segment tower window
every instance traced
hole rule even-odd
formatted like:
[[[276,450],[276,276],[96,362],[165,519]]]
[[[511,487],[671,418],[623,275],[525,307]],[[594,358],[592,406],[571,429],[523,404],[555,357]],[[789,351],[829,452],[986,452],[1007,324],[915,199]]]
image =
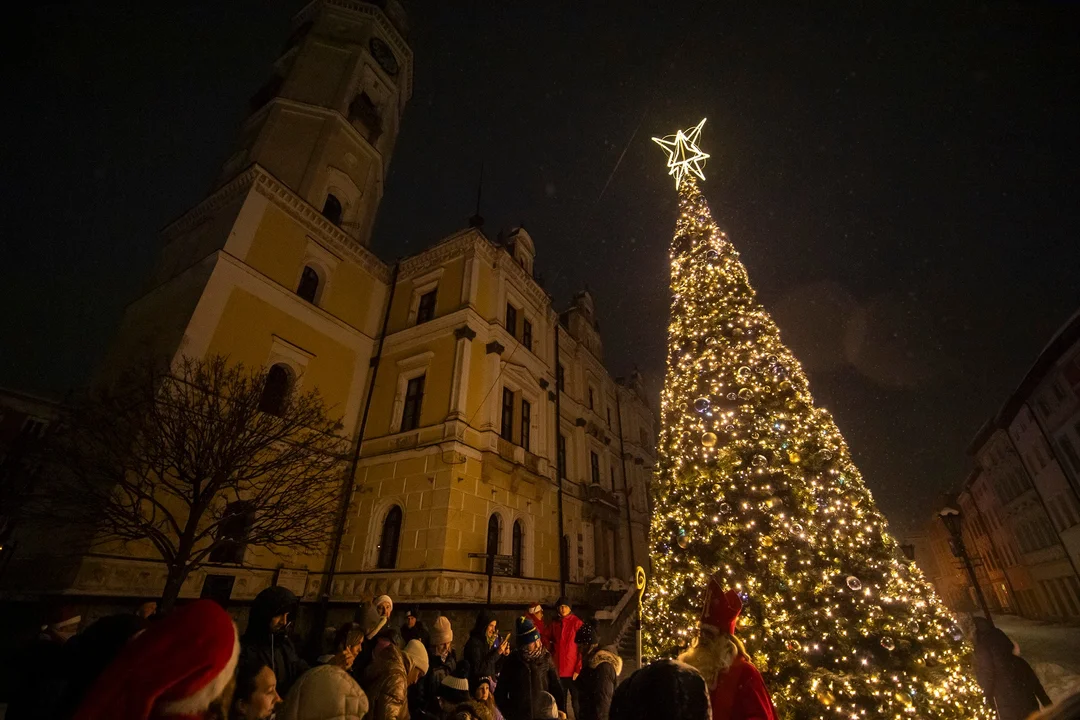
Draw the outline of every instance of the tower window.
[[[505,324],[505,328],[510,335],[516,337],[517,315],[517,309],[512,305],[508,303],[506,307]]]
[[[223,517],[217,527],[217,536],[219,543],[211,552],[209,558],[211,562],[232,563],[242,563],[246,547],[247,537],[254,519],[254,509],[251,502],[245,501],[238,501],[227,504]]]
[[[268,370],[259,402],[259,411],[280,416],[284,412],[292,383],[292,374],[288,367],[282,364],[276,364]]]
[[[522,333],[521,344],[527,349],[531,351],[532,349],[532,326],[529,320],[523,318],[522,325]]]
[[[531,404],[526,400],[522,399],[521,404],[521,421],[520,444],[527,452],[530,448],[531,405]]]
[[[512,533],[512,554],[513,560],[512,569],[514,577],[523,577],[522,563],[523,531],[521,520],[516,520],[513,526]]]
[[[437,290],[431,290],[420,297],[417,311],[416,324],[421,324],[432,320],[435,315],[435,306],[437,294]]]
[[[327,195],[322,211],[322,214],[331,222],[336,225],[340,226],[343,215],[343,207],[341,201],[332,193]]]
[[[503,439],[512,442],[513,438],[513,423],[514,395],[513,391],[508,388],[503,388],[503,395],[501,417],[501,429],[500,434]]]
[[[359,92],[349,105],[349,121],[355,125],[358,124],[362,126],[361,130],[367,130],[367,139],[371,142],[377,141],[382,132],[382,126],[380,114],[378,107],[371,97],[365,92]]]
[[[408,380],[404,402],[401,427],[401,432],[416,429],[419,425],[425,381],[425,374]]]
[[[300,281],[296,292],[299,297],[312,303],[315,303],[320,283],[320,279],[317,271],[310,266],[305,266],[302,272]]]
[[[396,567],[397,556],[403,515],[400,506],[395,505],[388,512],[383,524],[378,551],[377,568],[382,569],[392,569]]]

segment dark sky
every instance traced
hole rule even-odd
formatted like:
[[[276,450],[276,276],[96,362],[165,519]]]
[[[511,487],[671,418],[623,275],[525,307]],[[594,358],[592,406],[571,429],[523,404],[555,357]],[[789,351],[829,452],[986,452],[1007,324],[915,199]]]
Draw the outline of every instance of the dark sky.
[[[597,298],[609,367],[621,374],[637,363],[659,389],[666,354],[667,250],[677,199],[660,151],[647,140],[708,117],[701,144],[712,154],[703,191],[741,253],[760,296],[809,372],[817,401],[833,411],[875,496],[898,530],[927,517],[936,493],[960,480],[968,468],[965,447],[983,420],[999,406],[1058,326],[1080,305],[1079,86],[1078,9],[1064,5],[999,3],[945,10],[942,3],[862,3],[825,14],[773,3],[719,3],[707,1],[621,4],[566,2],[416,2],[410,5],[416,64],[414,96],[406,112],[376,230],[375,249],[386,260],[416,252],[462,226],[472,211],[478,167],[485,161],[484,213],[488,231],[523,222],[537,242],[539,269],[560,305],[587,282]],[[147,3],[123,11],[59,4],[29,11],[7,49],[2,233],[5,260],[0,266],[0,385],[58,393],[82,382],[98,360],[125,304],[136,296],[158,251],[157,229],[201,199],[232,146],[249,96],[266,78],[299,3],[230,0],[226,3]]]

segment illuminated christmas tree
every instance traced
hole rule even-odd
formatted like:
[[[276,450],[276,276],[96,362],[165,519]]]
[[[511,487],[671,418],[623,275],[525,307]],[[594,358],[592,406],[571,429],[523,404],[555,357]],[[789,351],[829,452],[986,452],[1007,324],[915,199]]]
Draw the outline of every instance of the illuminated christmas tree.
[[[673,656],[688,644],[696,630],[708,577],[721,571],[746,604],[737,630],[769,687],[781,718],[914,718],[944,720],[991,717],[969,670],[970,656],[949,615],[918,568],[902,559],[830,413],[815,406],[802,367],[780,339],[778,328],[756,298],[738,254],[714,220],[698,185],[706,155],[696,146],[704,123],[657,141],[666,151],[679,195],[679,215],[670,252],[672,305],[651,538],[653,571],[642,625],[648,657]]]

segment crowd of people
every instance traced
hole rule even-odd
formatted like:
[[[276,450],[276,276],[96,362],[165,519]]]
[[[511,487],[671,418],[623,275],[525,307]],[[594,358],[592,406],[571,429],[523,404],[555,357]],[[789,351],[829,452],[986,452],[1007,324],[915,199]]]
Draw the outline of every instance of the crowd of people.
[[[623,662],[613,646],[601,647],[594,625],[576,616],[566,597],[556,601],[554,618],[546,619],[541,604],[532,605],[504,633],[492,611],[480,609],[459,658],[453,647],[454,630],[449,619],[440,615],[428,629],[413,607],[399,628],[390,624],[394,602],[386,594],[360,606],[353,621],[326,630],[322,654],[305,660],[289,634],[299,601],[289,589],[271,586],[256,596],[242,635],[227,612],[212,600],[197,600],[160,617],[151,602],[132,614],[104,617],[77,634],[80,617],[61,611],[47,623],[23,666],[27,671],[8,707],[6,719],[73,718],[80,720],[220,720],[556,720],[572,714],[573,720],[776,720],[776,713],[766,685],[734,630],[743,605],[739,595],[713,578],[708,585],[697,641],[676,660],[661,660],[639,669],[620,682]],[[1051,703],[1037,678],[1007,636],[984,619],[974,619],[975,672],[1000,720],[1020,720]]]

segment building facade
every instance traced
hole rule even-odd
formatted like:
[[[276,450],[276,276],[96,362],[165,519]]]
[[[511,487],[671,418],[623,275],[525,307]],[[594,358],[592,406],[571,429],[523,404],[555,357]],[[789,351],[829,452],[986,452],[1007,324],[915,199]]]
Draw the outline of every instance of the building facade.
[[[977,571],[988,601],[1000,611],[1015,612],[1031,618],[1074,620],[1080,617],[1080,498],[1072,456],[1080,443],[1080,313],[1060,329],[995,417],[984,425],[968,448],[978,467],[967,479],[959,492],[966,548],[976,559]],[[943,597],[956,597],[955,588],[938,586]],[[959,581],[970,586],[965,577]]]
[[[387,592],[400,602],[522,604],[568,595],[584,599],[590,586],[622,589],[647,556],[648,488],[654,459],[655,417],[638,376],[616,381],[605,369],[594,298],[585,290],[561,313],[534,277],[535,242],[522,227],[492,239],[472,225],[391,266],[369,250],[371,230],[403,112],[411,94],[413,64],[405,17],[396,1],[316,0],[301,11],[268,83],[254,97],[238,143],[210,196],[164,229],[162,256],[145,293],[130,305],[100,375],[107,381],[134,359],[227,356],[231,361],[268,368],[267,382],[293,389],[316,388],[360,453],[349,494],[344,532],[326,553],[284,556],[249,547],[239,564],[213,563],[191,574],[180,595],[245,601],[272,583],[288,585],[309,602],[328,592],[331,603],[352,603]],[[95,597],[153,597],[162,588],[166,571],[150,547],[137,544],[85,550],[72,570],[39,590]],[[25,572],[12,574],[21,590],[32,586],[37,556],[20,557]]]

